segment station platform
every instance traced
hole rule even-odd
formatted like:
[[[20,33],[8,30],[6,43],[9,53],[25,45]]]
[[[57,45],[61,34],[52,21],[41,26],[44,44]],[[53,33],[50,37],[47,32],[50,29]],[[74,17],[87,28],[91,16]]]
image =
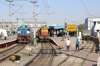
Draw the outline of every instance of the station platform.
[[[8,45],[7,43],[11,42],[16,40],[16,36],[9,36],[11,37],[7,37],[6,41],[5,39],[0,39],[0,48],[4,48],[12,45],[12,43]]]
[[[63,40],[65,41],[62,41],[62,37],[50,37],[50,39],[52,39],[57,45],[58,46],[63,46],[65,49],[66,44],[66,40],[65,42],[66,39]],[[69,37],[69,39],[71,42],[72,48],[74,46],[76,41],[77,37]]]
[[[16,40],[17,37],[15,36],[11,36],[13,37],[8,37],[6,40],[2,39],[0,39],[0,44],[7,43],[5,42],[10,42]]]
[[[69,40],[71,41],[71,47],[70,47],[70,50],[68,51],[66,50],[66,43],[65,40],[64,41],[62,41],[62,37],[51,37],[52,40],[54,40],[54,41],[58,46],[63,46],[63,49],[61,50],[62,54],[60,56],[58,55],[58,57],[56,57],[56,59],[54,59],[53,64],[52,66],[57,66],[59,64],[59,62],[61,62],[61,61],[65,60],[66,57],[65,55],[70,55],[74,53],[77,52],[76,54],[74,54],[74,56],[71,57],[72,58],[72,60],[69,61],[74,61],[75,60],[75,57],[78,62],[80,62],[79,60],[83,60],[84,58],[86,58],[85,62],[83,66],[96,66],[98,62],[98,58],[99,58],[100,54],[97,54],[97,53],[91,53],[87,56],[88,53],[87,51],[81,50],[79,52],[78,51],[75,51],[76,48],[75,43],[76,43],[76,39],[77,39],[77,37],[69,37]],[[60,57],[62,57],[60,58]],[[87,56],[87,57],[86,56]],[[73,57],[73,58],[72,57]],[[73,59],[74,59],[74,60]]]

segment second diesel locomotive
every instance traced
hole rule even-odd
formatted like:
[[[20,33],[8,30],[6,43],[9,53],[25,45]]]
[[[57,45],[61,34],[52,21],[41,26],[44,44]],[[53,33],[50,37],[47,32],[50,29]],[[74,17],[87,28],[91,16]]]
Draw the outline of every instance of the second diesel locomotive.
[[[90,40],[91,38],[91,31],[86,29],[82,30],[82,39],[85,40]]]
[[[38,41],[49,41],[50,39],[49,29],[45,26],[41,27],[38,31],[38,34],[37,35]]]

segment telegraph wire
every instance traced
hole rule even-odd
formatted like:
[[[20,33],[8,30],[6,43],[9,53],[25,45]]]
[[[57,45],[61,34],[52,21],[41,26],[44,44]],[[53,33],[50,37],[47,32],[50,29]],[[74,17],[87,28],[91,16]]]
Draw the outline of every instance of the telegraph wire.
[[[88,14],[89,15],[90,15],[83,1],[81,0],[82,3],[85,9]]]

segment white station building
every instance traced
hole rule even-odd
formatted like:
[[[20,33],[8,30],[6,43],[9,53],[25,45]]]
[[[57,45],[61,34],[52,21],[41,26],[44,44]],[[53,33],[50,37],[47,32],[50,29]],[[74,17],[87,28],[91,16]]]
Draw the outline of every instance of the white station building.
[[[91,32],[92,36],[96,36],[97,37],[98,36],[99,38],[100,32],[100,18],[86,18],[85,21],[85,28],[89,30],[91,30]],[[94,25],[95,22],[95,27]]]

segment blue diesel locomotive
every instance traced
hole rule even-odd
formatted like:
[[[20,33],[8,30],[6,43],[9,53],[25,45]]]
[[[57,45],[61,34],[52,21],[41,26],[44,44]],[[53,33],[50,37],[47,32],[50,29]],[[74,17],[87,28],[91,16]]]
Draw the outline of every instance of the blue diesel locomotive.
[[[18,34],[17,39],[19,43],[22,42],[27,42],[25,43],[30,42],[31,38],[30,36],[32,35],[30,34],[31,32],[30,26],[29,28],[27,25],[20,25],[22,26],[18,27]]]

